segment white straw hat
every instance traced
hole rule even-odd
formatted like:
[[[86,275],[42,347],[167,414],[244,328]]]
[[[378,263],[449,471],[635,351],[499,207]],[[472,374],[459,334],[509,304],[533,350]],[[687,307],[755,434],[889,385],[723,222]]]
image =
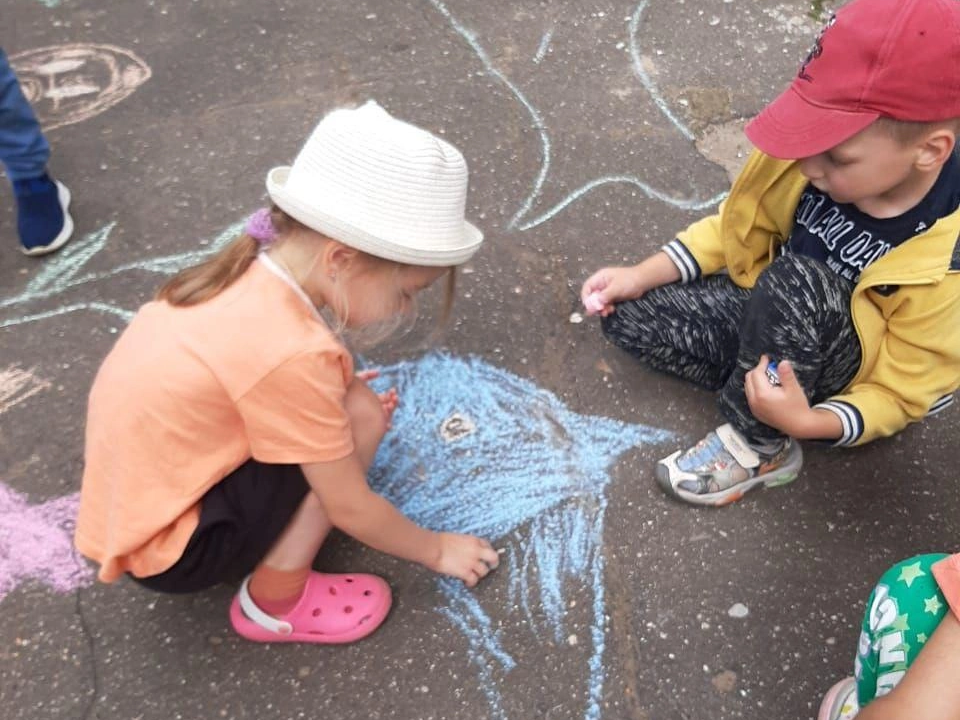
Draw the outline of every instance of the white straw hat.
[[[273,168],[267,176],[267,191],[275,204],[303,224],[338,241],[372,255],[404,263],[429,266],[453,266],[468,260],[478,249],[484,236],[481,231],[464,219],[468,179],[467,165],[461,153],[452,145],[426,131],[392,117],[372,100],[357,109],[336,109],[321,120],[291,166]]]

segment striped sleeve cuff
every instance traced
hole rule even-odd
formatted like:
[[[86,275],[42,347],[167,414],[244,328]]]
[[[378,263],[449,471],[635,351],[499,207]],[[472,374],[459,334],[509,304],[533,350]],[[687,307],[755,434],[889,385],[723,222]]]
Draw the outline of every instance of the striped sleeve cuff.
[[[679,239],[675,239],[661,248],[670,258],[680,271],[682,283],[688,283],[700,277],[701,273],[699,265],[687,248]]]
[[[843,435],[836,441],[835,446],[848,446],[853,444],[862,436],[864,429],[863,419],[859,410],[850,403],[834,400],[816,404],[814,407],[828,410],[837,415],[841,422],[843,429]]]
[[[954,395],[951,393],[941,397],[931,405],[925,416],[930,416],[940,412],[953,404],[954,400]]]

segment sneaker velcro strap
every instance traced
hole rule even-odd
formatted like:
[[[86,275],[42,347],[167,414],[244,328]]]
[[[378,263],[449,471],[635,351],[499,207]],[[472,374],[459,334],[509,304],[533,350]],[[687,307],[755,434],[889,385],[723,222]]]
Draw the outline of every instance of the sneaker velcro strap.
[[[749,469],[758,467],[761,463],[761,459],[758,453],[748,446],[744,438],[733,428],[731,424],[727,423],[717,428],[715,432],[724,446],[743,468]]]

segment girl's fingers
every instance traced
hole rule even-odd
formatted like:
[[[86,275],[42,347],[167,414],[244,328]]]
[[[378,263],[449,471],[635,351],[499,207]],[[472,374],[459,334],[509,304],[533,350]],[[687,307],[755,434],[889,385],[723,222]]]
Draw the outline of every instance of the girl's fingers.
[[[487,563],[481,561],[474,564],[472,571],[480,578],[485,577],[489,573],[491,569]]]
[[[480,556],[481,561],[488,567],[491,569],[496,568],[499,564],[500,557],[496,550],[488,542],[483,541],[484,545],[481,549]]]

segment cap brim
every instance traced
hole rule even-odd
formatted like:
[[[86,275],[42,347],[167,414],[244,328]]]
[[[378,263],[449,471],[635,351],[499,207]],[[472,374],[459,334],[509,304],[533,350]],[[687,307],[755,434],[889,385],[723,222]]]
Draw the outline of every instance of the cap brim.
[[[745,128],[745,133],[750,141],[760,150],[768,155],[782,159],[797,159],[814,156],[835,147],[865,128],[880,116],[877,112],[855,112],[833,109],[815,105],[806,100],[791,86],[761,111]]]
[[[342,243],[375,256],[411,265],[447,267],[461,264],[471,258],[479,250],[484,234],[476,227],[464,219],[461,242],[451,247],[423,249],[402,244],[387,238],[378,237],[339,219],[333,212],[329,212],[313,203],[307,204],[286,191],[285,185],[291,168],[287,166],[274,167],[268,174],[266,182],[268,193],[274,203],[284,211],[306,226]]]

